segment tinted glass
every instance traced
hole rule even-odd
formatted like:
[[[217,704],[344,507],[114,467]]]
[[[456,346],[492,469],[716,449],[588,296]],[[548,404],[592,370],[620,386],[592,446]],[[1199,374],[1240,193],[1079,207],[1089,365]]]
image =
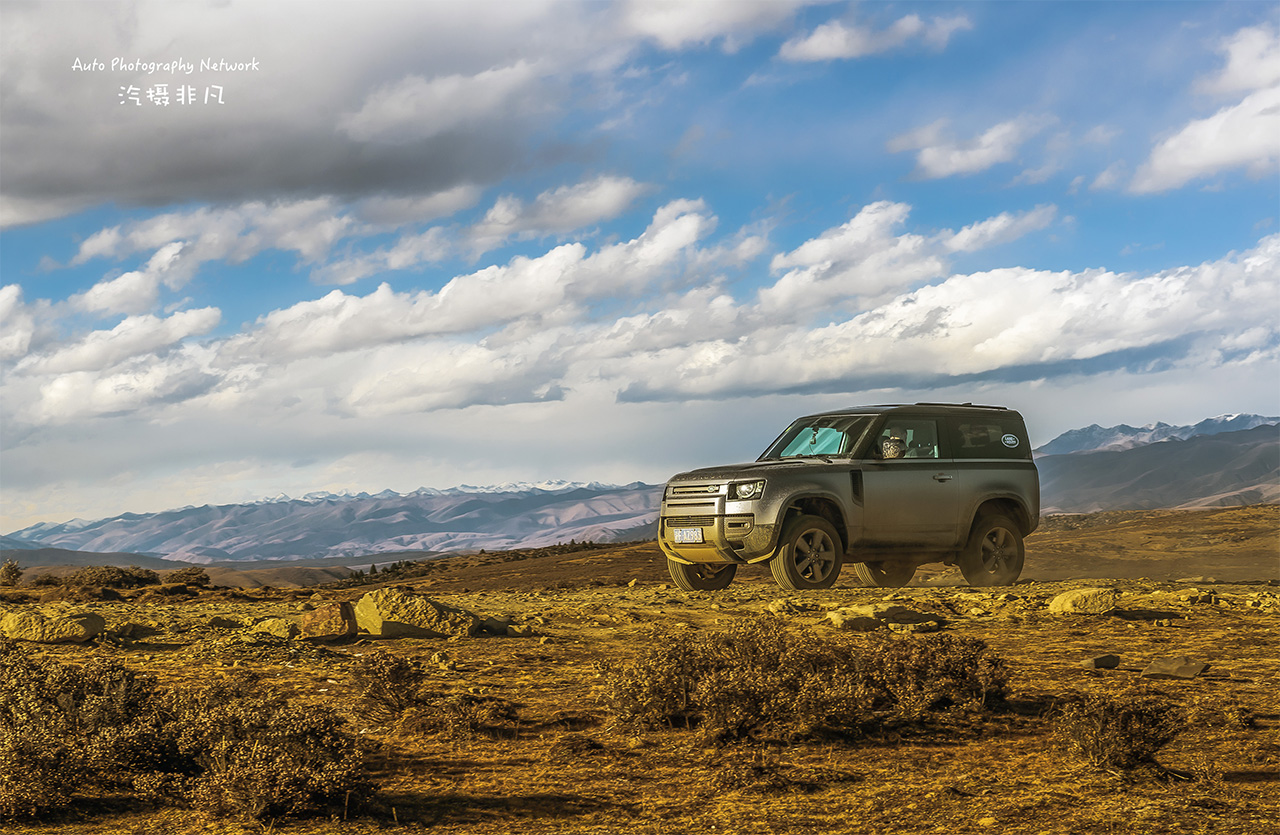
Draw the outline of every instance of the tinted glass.
[[[1032,457],[1023,422],[1015,418],[976,416],[972,417],[951,417],[947,422],[950,428],[949,438],[952,456],[957,459],[993,458],[998,459],[1023,459]]]
[[[881,428],[879,435],[871,445],[867,453],[868,457],[880,459],[893,459],[898,458],[915,459],[924,458],[935,459],[939,457],[939,445],[938,422],[932,419],[924,419],[891,417]]]

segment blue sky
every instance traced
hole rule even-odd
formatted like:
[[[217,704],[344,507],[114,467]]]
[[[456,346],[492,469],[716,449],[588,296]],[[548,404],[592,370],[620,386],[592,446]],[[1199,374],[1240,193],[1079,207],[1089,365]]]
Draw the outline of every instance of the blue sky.
[[[0,528],[322,490],[394,490],[550,479],[659,482],[681,468],[753,458],[792,416],[846,405],[921,400],[996,402],[1023,410],[1037,444],[1086,423],[1188,422],[1231,412],[1280,413],[1277,322],[1280,269],[1280,7],[1273,3],[964,3],[650,2],[607,3],[3,3],[0,20]]]

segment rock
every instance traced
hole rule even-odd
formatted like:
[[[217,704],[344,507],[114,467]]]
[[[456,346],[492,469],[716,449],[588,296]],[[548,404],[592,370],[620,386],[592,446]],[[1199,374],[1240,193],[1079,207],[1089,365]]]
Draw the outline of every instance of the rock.
[[[1120,656],[1113,654],[1105,654],[1081,661],[1080,666],[1087,669],[1114,669],[1118,668],[1120,661]]]
[[[508,630],[511,625],[510,618],[490,616],[484,619],[481,625],[481,629],[487,634],[497,636],[504,636],[509,634]]]
[[[365,594],[356,605],[355,612],[359,628],[373,635],[390,638],[397,637],[468,637],[477,635],[481,629],[480,619],[471,612],[439,603],[428,598],[392,588],[383,588]]]
[[[1197,661],[1186,656],[1155,659],[1139,674],[1143,677],[1150,678],[1179,679],[1192,679],[1204,672],[1210,667],[1207,663]]]
[[[241,629],[246,625],[237,618],[220,615],[216,615],[209,618],[206,623],[210,628],[227,629]]]
[[[627,584],[628,588],[633,588],[637,585],[638,579],[631,579]]]
[[[847,617],[869,617],[887,623],[919,623],[938,620],[938,616],[933,614],[920,612],[903,606],[884,603],[857,605],[847,607],[837,610]]]
[[[1059,614],[1104,614],[1114,609],[1118,596],[1115,590],[1107,588],[1082,588],[1064,592],[1056,596],[1049,604],[1049,612]]]
[[[0,621],[0,633],[9,638],[40,643],[82,643],[92,639],[105,630],[105,619],[94,613],[81,613],[51,618],[47,618],[38,612],[28,611],[19,611],[7,614]]]
[[[533,629],[529,626],[513,625],[506,626],[506,634],[511,637],[533,637]]]
[[[929,633],[938,632],[941,627],[939,621],[929,620],[928,621],[912,622],[907,623],[891,622],[887,624],[888,628],[895,633],[906,634]]]
[[[824,620],[829,625],[834,628],[845,631],[870,632],[884,627],[884,622],[871,617],[850,614],[845,610],[837,610],[827,613]]]
[[[300,628],[294,621],[284,618],[270,618],[253,625],[251,632],[260,632],[287,639],[297,638],[300,634]]]
[[[987,615],[988,611],[979,607],[974,607],[969,609],[967,614],[972,617],[982,617]]]
[[[302,616],[299,625],[301,637],[312,640],[336,640],[356,634],[357,626],[354,610],[350,602],[341,601],[306,605],[313,607]]]
[[[767,610],[773,614],[784,615],[791,615],[798,614],[801,610],[794,601],[787,599],[776,599],[767,605]]]

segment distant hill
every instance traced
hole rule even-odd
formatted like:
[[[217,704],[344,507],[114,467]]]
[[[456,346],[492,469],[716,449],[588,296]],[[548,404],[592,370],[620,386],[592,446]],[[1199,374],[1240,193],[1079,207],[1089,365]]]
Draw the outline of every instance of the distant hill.
[[[387,491],[372,496],[319,494],[307,499],[280,498],[249,504],[191,507],[151,514],[128,514],[91,522],[78,519],[66,524],[41,523],[11,534],[22,540],[38,540],[42,545],[78,551],[131,552],[202,564],[242,561],[336,558],[361,559],[368,555],[406,551],[446,551],[535,547],[571,541],[621,542],[650,532],[657,517],[662,487],[637,483],[622,487],[599,485],[568,485],[560,482],[549,485],[511,485],[495,488],[424,490],[405,495]]]
[[[1134,427],[1124,424],[1111,427],[1102,427],[1096,424],[1066,432],[1035,450],[1037,456],[1103,451],[1117,451],[1167,440],[1187,439],[1193,437],[1253,429],[1259,426],[1280,423],[1280,417],[1267,417],[1249,414],[1235,414],[1209,418],[1193,425],[1176,426],[1160,422],[1140,427]]]
[[[1078,513],[1108,510],[1136,510],[1168,508],[1220,507],[1280,502],[1280,426],[1266,425],[1243,431],[1196,436],[1185,440],[1172,439],[1122,450],[1045,456],[1036,461],[1041,476],[1042,513]]]

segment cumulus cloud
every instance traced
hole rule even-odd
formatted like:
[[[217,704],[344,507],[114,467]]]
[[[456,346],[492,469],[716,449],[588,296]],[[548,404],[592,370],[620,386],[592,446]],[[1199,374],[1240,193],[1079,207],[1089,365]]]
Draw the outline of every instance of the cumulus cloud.
[[[127,272],[115,277],[98,282],[85,292],[72,295],[68,300],[71,306],[82,310],[113,314],[134,314],[151,310],[157,303],[161,283],[166,284],[172,289],[177,289],[190,277],[190,270],[180,263],[184,244],[178,240],[161,246],[151,257],[143,269]]]
[[[971,252],[994,245],[1010,242],[1030,232],[1046,228],[1056,219],[1058,208],[1054,205],[1042,205],[1023,213],[1004,212],[994,217],[966,226],[957,233],[943,235],[941,241],[944,248],[952,252]]]
[[[178,312],[165,318],[149,315],[129,316],[112,329],[95,331],[76,342],[62,347],[45,356],[31,356],[16,367],[19,373],[66,374],[73,372],[103,372],[130,358],[161,353],[166,349],[192,336],[207,333],[220,323],[221,311],[211,307]]]
[[[35,330],[35,318],[33,313],[23,301],[22,288],[16,284],[0,286],[0,361],[20,358],[27,353]]]
[[[473,126],[498,117],[506,118],[512,111],[527,106],[529,97],[525,94],[538,78],[534,63],[522,60],[508,66],[491,68],[472,75],[453,74],[429,78],[411,76],[370,93],[359,110],[343,116],[338,123],[339,131],[357,141],[402,143],[431,138],[458,128]]]
[[[915,176],[927,179],[973,174],[1013,160],[1022,144],[1042,130],[1048,123],[1047,119],[1029,116],[998,123],[969,141],[956,141],[949,138],[946,130],[948,122],[944,119],[893,138],[885,145],[890,152],[917,151]]]
[[[964,16],[944,18],[936,17],[926,23],[919,16],[912,14],[901,18],[883,30],[875,30],[870,27],[833,20],[820,25],[807,35],[790,39],[783,44],[779,52],[781,58],[791,61],[820,61],[857,58],[889,51],[917,39],[936,49],[943,49],[953,34],[958,31],[972,29],[972,23]]]
[[[1128,188],[1135,193],[1161,192],[1181,187],[1194,180],[1212,176],[1225,171],[1243,168],[1251,177],[1275,176],[1280,166],[1280,33],[1273,25],[1263,25],[1241,29],[1219,45],[1228,58],[1222,70],[1197,82],[1196,89],[1202,93],[1220,95],[1248,93],[1241,102],[1219,108],[1212,116],[1192,121],[1157,143],[1146,160],[1137,170]]]
[[[473,253],[477,255],[496,247],[511,238],[526,240],[540,236],[566,234],[618,216],[628,209],[637,198],[653,189],[626,177],[602,176],[593,180],[542,192],[529,205],[510,195],[501,196],[481,220],[467,231]]]
[[[705,44],[720,38],[726,52],[732,52],[761,32],[770,29],[791,18],[798,8],[827,0],[775,0],[771,2],[740,2],[736,0],[705,0],[693,3],[682,0],[629,0],[625,15],[626,24],[634,31],[655,41],[665,49],[674,50],[689,44]]]
[[[1130,190],[1137,193],[1159,192],[1180,187],[1195,179],[1211,176],[1225,170],[1244,168],[1254,177],[1275,176],[1280,158],[1280,86],[1249,94],[1240,104],[1223,108],[1208,118],[1193,121],[1155,146],[1147,160],[1137,171],[1130,185]]]
[[[1199,92],[1211,94],[1227,94],[1252,91],[1280,84],[1280,33],[1275,26],[1264,24],[1258,26],[1244,28],[1222,41],[1220,48],[1227,56],[1226,65],[1217,73],[1197,82],[1196,88]]]
[[[776,255],[771,262],[771,270],[784,273],[773,285],[759,291],[759,304],[765,310],[799,313],[828,310],[831,306],[865,301],[941,275],[945,266],[923,235],[897,234],[911,210],[906,204],[881,201],[867,206],[845,224],[826,231],[789,252]]]

